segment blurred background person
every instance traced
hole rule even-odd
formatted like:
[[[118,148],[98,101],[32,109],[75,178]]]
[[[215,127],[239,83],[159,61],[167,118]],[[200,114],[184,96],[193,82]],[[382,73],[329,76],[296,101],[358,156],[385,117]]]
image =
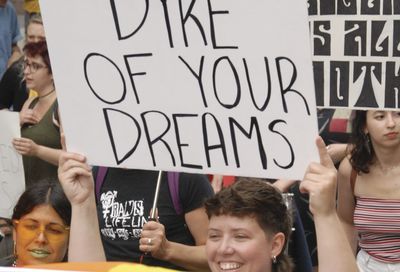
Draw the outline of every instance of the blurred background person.
[[[26,29],[32,16],[34,16],[40,14],[40,10],[39,1],[37,0],[24,0],[24,4],[25,18],[25,27]]]
[[[0,217],[0,231],[4,236],[2,240],[0,242],[0,259],[2,259],[11,256],[13,253],[13,241],[12,234],[13,228],[12,221],[8,218]]]
[[[24,71],[24,56],[21,56],[19,60],[13,63],[6,71],[0,81],[0,109],[11,109],[14,111],[20,111],[23,105],[27,99],[31,96],[35,96],[38,94],[33,90],[27,88],[25,83],[23,69]],[[40,15],[36,14],[31,17],[27,26],[25,33],[26,43],[30,43],[37,42],[45,40],[45,36],[43,24],[42,19]]]
[[[0,79],[2,78],[3,74],[7,68],[21,56],[21,51],[17,44],[22,38],[20,32],[16,12],[11,2],[7,0],[0,0]]]

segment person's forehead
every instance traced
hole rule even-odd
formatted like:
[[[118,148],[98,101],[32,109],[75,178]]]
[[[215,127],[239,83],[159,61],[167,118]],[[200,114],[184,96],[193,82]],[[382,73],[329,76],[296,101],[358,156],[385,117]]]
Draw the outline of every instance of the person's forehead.
[[[41,64],[44,64],[43,58],[39,55],[35,56],[30,56],[26,55],[25,59],[29,62],[33,62]]]
[[[224,227],[243,228],[247,228],[251,227],[252,228],[261,228],[256,219],[252,216],[242,216],[240,217],[232,215],[220,215],[216,216],[212,216],[210,219],[210,225],[217,224],[215,225],[220,225]]]
[[[36,23],[30,23],[28,26],[27,30],[28,34],[37,34],[39,33],[44,35],[44,28],[42,24]]]
[[[40,223],[47,224],[52,223],[63,224],[63,222],[61,218],[51,205],[44,204],[46,205],[41,205],[37,206],[29,213],[21,217],[23,218],[20,219],[27,219],[34,220]]]

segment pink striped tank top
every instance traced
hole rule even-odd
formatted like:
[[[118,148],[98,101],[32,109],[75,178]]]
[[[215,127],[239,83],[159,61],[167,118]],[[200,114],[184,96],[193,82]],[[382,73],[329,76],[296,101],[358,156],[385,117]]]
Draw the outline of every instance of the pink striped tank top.
[[[370,255],[374,258],[383,262],[390,263],[400,263],[400,200],[393,200],[362,197],[356,197],[356,205],[354,215],[354,225],[360,236],[359,246]]]

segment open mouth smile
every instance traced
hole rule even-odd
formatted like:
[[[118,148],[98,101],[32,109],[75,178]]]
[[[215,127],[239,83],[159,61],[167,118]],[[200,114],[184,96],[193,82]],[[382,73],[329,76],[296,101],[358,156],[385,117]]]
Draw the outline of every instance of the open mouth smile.
[[[223,271],[230,271],[239,269],[241,266],[242,265],[236,262],[219,262],[219,268]]]

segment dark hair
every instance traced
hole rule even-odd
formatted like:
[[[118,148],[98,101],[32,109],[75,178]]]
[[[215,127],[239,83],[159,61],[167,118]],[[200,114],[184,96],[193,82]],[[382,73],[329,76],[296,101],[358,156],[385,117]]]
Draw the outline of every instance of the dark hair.
[[[375,155],[373,147],[369,139],[369,135],[364,133],[366,122],[367,111],[363,110],[357,110],[352,121],[352,132],[351,136],[350,141],[352,145],[352,149],[350,155],[350,162],[353,168],[358,172],[369,173],[369,167],[373,162]]]
[[[209,218],[213,216],[228,215],[241,218],[249,216],[254,217],[268,237],[272,233],[282,232],[285,236],[285,242],[281,253],[277,258],[277,263],[273,265],[273,271],[280,272],[289,272],[293,270],[293,265],[289,257],[285,252],[286,243],[290,235],[292,222],[286,206],[280,193],[272,186],[266,182],[253,178],[239,177],[236,183],[229,187],[223,189],[214,196],[205,202],[205,206],[206,212]]]
[[[71,207],[70,203],[65,194],[59,182],[40,181],[34,185],[27,188],[24,192],[20,197],[14,209],[13,213],[12,218],[17,220],[33,211],[34,208],[40,205],[44,205],[48,204],[54,209],[61,218],[66,226],[70,226],[71,222]]]
[[[34,42],[28,43],[24,46],[23,50],[25,54],[29,57],[34,57],[41,56],[43,60],[48,69],[49,73],[52,74],[52,72],[48,50],[46,41],[41,41],[37,42]]]

